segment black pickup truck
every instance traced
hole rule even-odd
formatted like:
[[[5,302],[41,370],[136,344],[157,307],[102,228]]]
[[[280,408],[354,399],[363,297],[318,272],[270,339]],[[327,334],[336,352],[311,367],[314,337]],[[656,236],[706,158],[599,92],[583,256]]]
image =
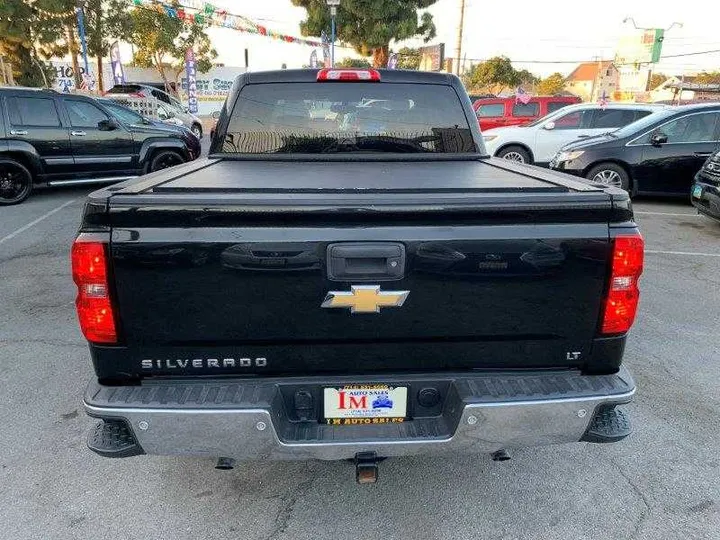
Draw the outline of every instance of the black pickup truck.
[[[454,75],[421,72],[330,69],[252,73],[239,76],[224,107],[208,158],[91,193],[72,252],[79,318],[97,372],[84,397],[86,413],[101,420],[88,439],[90,449],[109,458],[148,454],[218,457],[218,468],[231,468],[235,459],[355,459],[359,481],[375,481],[378,460],[395,455],[484,451],[503,461],[511,448],[582,441],[613,442],[630,434],[629,421],[618,405],[631,401],[636,385],[621,363],[627,334],[635,316],[644,250],[626,191],[487,156],[467,93]]]

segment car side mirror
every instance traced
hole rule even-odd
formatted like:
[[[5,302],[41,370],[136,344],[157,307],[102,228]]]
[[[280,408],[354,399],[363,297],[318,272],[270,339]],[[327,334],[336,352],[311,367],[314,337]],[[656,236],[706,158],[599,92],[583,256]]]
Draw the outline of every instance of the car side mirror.
[[[219,111],[214,111],[211,116],[212,116],[213,119],[218,120],[220,117],[221,112]]]
[[[668,137],[666,134],[662,133],[656,133],[651,136],[650,143],[654,146],[660,146],[668,142]]]
[[[111,131],[117,129],[119,126],[118,122],[114,119],[106,119],[98,122],[98,129],[102,131]]]
[[[546,122],[548,123],[544,124],[543,128],[547,130],[551,130],[555,129],[556,125],[554,121],[553,123],[552,121],[550,122]]]

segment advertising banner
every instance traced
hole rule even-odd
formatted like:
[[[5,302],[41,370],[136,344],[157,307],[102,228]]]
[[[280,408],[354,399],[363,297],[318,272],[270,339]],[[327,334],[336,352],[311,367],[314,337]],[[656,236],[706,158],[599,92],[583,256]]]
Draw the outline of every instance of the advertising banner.
[[[121,60],[118,40],[111,45],[110,52],[111,66],[113,77],[114,84],[118,85],[126,83],[124,71]]]
[[[185,60],[187,83],[187,101],[189,112],[195,115],[198,111],[197,85],[196,76],[196,70],[194,53],[191,47],[186,50]]]

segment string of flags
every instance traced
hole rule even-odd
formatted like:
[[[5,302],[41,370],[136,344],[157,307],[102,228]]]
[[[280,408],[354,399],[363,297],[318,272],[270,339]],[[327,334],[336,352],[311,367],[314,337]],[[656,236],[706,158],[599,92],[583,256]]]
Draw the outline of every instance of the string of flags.
[[[131,0],[134,6],[152,10],[162,13],[169,17],[182,20],[188,24],[206,25],[232,29],[237,31],[264,36],[289,43],[293,43],[315,47],[321,47],[323,42],[283,34],[276,32],[256,23],[249,18],[239,15],[229,14],[226,10],[217,8],[212,4],[198,0],[184,0],[184,4],[180,8],[157,0]],[[195,13],[187,12],[193,10]]]

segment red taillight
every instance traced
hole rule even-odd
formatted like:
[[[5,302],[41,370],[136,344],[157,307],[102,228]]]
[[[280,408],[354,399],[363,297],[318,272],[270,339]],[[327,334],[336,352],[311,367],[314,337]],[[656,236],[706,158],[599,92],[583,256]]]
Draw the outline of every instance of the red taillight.
[[[639,234],[629,236],[619,236],[612,239],[613,250],[612,259],[612,271],[604,308],[602,327],[602,334],[616,334],[628,331],[634,322],[639,300],[638,282],[643,269],[644,247],[643,237]]]
[[[340,69],[327,68],[319,70],[317,76],[317,81],[345,81],[368,82],[376,82],[381,80],[380,72],[373,69]]]
[[[110,299],[107,266],[107,244],[94,241],[84,241],[79,238],[73,243],[71,257],[73,278],[78,288],[78,294],[76,304],[81,330],[88,341],[99,343],[117,343],[117,334],[113,311]]]

